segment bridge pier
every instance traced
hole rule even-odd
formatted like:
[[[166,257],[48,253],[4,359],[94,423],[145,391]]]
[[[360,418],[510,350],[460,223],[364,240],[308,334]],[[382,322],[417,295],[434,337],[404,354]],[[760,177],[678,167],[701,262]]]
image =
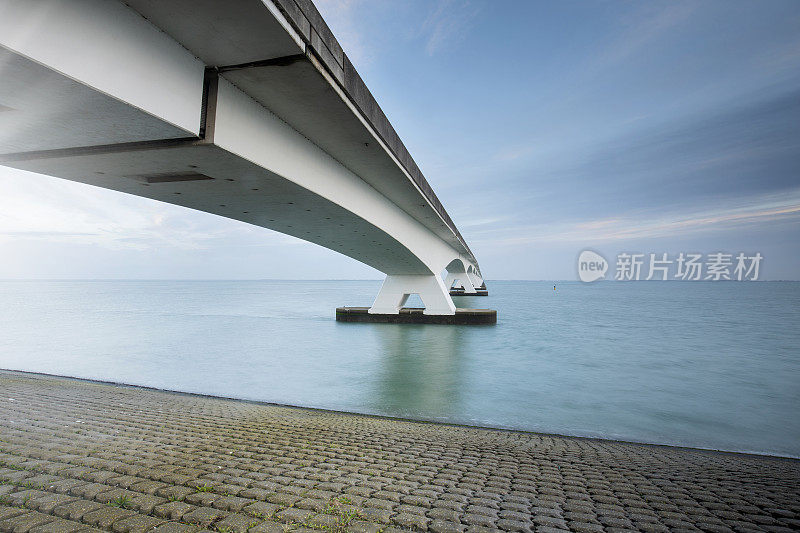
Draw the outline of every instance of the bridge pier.
[[[450,294],[453,294],[454,284],[458,282],[462,285],[456,288],[457,294],[472,295],[476,295],[477,292],[473,280],[463,262],[459,260],[455,260],[447,266],[447,275],[445,279],[445,284]]]
[[[418,294],[425,306],[424,315],[454,315],[456,310],[448,291],[440,277],[436,275],[387,275],[385,280],[372,306],[369,310],[369,314],[398,314],[405,305],[411,294]]]
[[[450,296],[453,293],[439,275],[387,275],[372,307],[341,307],[336,309],[336,320],[346,322],[389,323],[433,324],[473,325],[495,324],[497,320],[497,312],[489,309],[476,309],[456,308]],[[419,294],[425,308],[409,308],[405,306],[411,294]],[[469,278],[464,274],[456,274],[463,275],[466,283],[472,286]]]
[[[485,285],[482,278],[476,273],[472,266],[468,268],[467,274],[474,287],[476,290],[485,289]]]
[[[481,277],[476,272],[473,266],[470,265],[466,270],[466,273],[454,272],[458,269],[457,265],[452,273],[449,270],[445,283],[448,287],[450,296],[488,296],[488,291]],[[453,286],[455,282],[460,282],[462,286]]]
[[[470,292],[466,290],[466,286],[462,287],[450,287],[450,296],[462,296],[466,295],[473,296],[488,296],[488,292],[482,278],[478,275],[473,266],[469,266],[466,271],[466,275],[472,285],[474,292]]]

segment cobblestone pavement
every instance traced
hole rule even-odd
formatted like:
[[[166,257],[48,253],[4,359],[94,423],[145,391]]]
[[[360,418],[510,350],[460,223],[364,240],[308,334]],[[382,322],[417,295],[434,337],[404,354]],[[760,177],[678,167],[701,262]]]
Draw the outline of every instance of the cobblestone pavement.
[[[800,530],[800,461],[784,459],[411,422],[211,398],[12,372],[0,372],[0,532],[71,533],[95,529],[124,533],[182,533],[208,529],[223,533],[303,531],[388,532],[407,529],[440,532],[501,530],[510,531],[780,531]]]

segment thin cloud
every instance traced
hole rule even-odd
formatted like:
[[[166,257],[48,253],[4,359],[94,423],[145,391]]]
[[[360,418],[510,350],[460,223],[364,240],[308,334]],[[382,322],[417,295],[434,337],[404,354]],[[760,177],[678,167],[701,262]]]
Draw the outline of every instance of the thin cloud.
[[[426,38],[425,50],[429,56],[433,56],[446,46],[453,46],[466,35],[471,24],[481,9],[468,1],[460,0],[440,0],[435,6],[422,25],[422,31]]]
[[[641,50],[655,43],[661,38],[667,35],[682,23],[690,19],[698,5],[688,2],[670,2],[663,6],[652,4],[643,4],[640,10],[632,14],[628,19],[623,21],[625,27],[618,37],[599,50],[597,54],[592,57],[592,64],[587,68],[592,72],[598,72],[621,63],[629,58],[639,54]]]
[[[264,244],[272,241],[284,245],[296,239],[237,222],[179,207],[58,179],[0,167],[0,242],[20,239],[40,241],[96,245],[111,250],[147,250],[161,248],[181,250],[195,250],[212,248],[235,237],[257,239]]]
[[[730,206],[723,209],[659,215],[644,213],[574,222],[490,229],[483,232],[477,231],[476,242],[505,246],[532,244],[573,242],[586,243],[602,243],[646,238],[675,237],[690,234],[736,230],[748,227],[781,221],[800,220],[800,188],[790,194],[764,196],[752,205],[744,206]],[[511,235],[504,238],[500,234]]]
[[[508,219],[504,216],[500,216],[498,217],[491,217],[485,218],[469,219],[460,224],[460,227],[465,228],[477,227],[491,225]]]

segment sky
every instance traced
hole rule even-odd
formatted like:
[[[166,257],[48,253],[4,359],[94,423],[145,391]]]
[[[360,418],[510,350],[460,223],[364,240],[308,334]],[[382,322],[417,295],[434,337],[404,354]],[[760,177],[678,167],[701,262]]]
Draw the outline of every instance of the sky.
[[[316,0],[318,8],[408,148],[476,256],[486,279],[576,279],[576,258],[583,249],[593,249],[612,259],[617,253],[742,252],[763,254],[761,279],[800,279],[800,1],[639,1]],[[265,229],[184,208],[0,166],[0,278],[120,279],[379,279],[383,274],[338,253]]]

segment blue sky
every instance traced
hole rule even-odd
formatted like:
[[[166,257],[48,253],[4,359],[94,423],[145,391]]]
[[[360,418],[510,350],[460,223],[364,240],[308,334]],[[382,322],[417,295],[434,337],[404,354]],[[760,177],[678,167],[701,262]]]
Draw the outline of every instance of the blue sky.
[[[795,1],[613,2],[317,0],[319,8],[470,245],[489,279],[575,279],[575,260],[581,249],[592,248],[611,258],[618,252],[762,252],[762,279],[800,279],[800,3]],[[380,278],[380,273],[334,252],[276,233],[207,214],[46,177],[0,168],[0,278]]]

